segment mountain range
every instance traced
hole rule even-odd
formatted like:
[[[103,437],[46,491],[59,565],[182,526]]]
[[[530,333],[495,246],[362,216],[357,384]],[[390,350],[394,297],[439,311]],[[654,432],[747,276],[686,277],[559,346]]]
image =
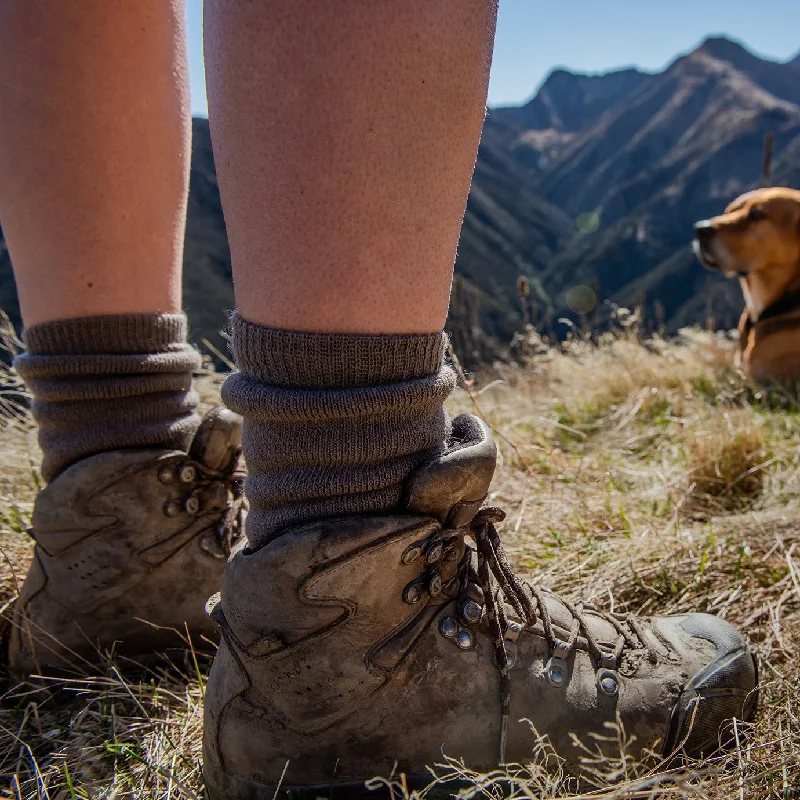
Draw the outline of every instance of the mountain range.
[[[740,193],[760,185],[765,135],[773,135],[775,155],[772,184],[800,187],[800,55],[784,64],[758,57],[737,42],[714,36],[689,53],[676,58],[664,71],[652,73],[630,68],[590,76],[559,69],[552,71],[530,101],[520,106],[492,108],[487,114],[456,261],[456,283],[448,327],[481,331],[486,340],[508,341],[524,320],[517,283],[524,276],[529,288],[525,314],[559,334],[559,317],[577,319],[597,301],[591,320],[603,326],[613,305],[641,305],[651,317],[656,313],[668,331],[714,316],[719,326],[733,326],[743,305],[738,285],[701,270],[689,248],[693,222],[718,213]],[[194,341],[206,339],[223,352],[228,350],[220,333],[233,303],[230,260],[215,174],[207,120],[195,118],[185,252],[184,300]],[[0,305],[18,326],[20,321],[8,254],[0,237]]]
[[[655,74],[629,68],[600,75],[578,75],[559,69],[551,73],[531,101],[520,107],[496,108],[488,114],[480,162],[516,176],[515,184],[551,207],[546,231],[559,233],[554,247],[543,258],[520,246],[516,254],[527,265],[543,306],[551,309],[555,316],[571,316],[565,297],[571,287],[581,284],[597,291],[599,297],[627,307],[641,302],[652,312],[657,300],[668,331],[713,315],[719,325],[733,326],[743,305],[738,285],[701,270],[689,249],[693,222],[719,213],[736,195],[760,185],[765,137],[769,132],[774,138],[773,184],[800,186],[800,56],[784,64],[757,57],[739,43],[716,36]],[[497,196],[502,183],[478,171],[475,186],[493,193],[499,205],[513,209],[517,198]]]

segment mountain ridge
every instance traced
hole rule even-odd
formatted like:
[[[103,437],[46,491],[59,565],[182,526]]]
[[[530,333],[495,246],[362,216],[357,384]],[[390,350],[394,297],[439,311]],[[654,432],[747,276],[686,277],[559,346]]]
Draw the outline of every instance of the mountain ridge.
[[[775,141],[774,182],[800,186],[800,54],[784,63],[758,57],[738,41],[711,35],[689,52],[677,55],[662,71],[650,72],[631,67],[591,75],[555,67],[525,104],[488,109],[456,260],[456,285],[448,327],[474,333],[477,326],[489,340],[508,341],[524,320],[516,287],[520,276],[529,281],[533,321],[564,333],[552,319],[579,317],[566,300],[569,290],[579,283],[599,290],[599,299],[625,305],[644,304],[652,315],[657,299],[667,330],[715,316],[722,326],[734,322],[742,305],[738,287],[700,270],[689,249],[692,222],[720,211],[735,195],[759,185],[764,137],[771,132]],[[221,330],[233,305],[230,261],[206,118],[193,119],[192,161],[184,259],[184,295],[193,341],[209,340],[213,348],[228,350]],[[8,253],[0,237],[0,306],[20,325]],[[593,319],[602,324],[610,307],[601,305]]]

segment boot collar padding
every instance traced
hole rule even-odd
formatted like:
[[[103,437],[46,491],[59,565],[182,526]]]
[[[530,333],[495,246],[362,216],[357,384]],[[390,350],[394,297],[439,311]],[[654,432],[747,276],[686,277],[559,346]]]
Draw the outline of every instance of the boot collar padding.
[[[467,525],[478,511],[486,495],[495,470],[497,455],[496,447],[488,427],[482,420],[462,414],[453,421],[453,432],[457,445],[424,464],[411,476],[408,492],[407,507],[409,511],[429,515],[441,522],[457,527]]]

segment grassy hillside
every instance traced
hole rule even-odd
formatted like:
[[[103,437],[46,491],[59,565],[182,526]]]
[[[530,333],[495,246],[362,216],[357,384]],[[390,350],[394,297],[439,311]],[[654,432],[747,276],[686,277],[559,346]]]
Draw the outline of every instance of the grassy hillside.
[[[677,342],[640,341],[630,333],[607,337],[596,346],[575,340],[558,349],[545,348],[534,336],[523,345],[531,355],[527,367],[482,375],[452,397],[451,412],[479,408],[498,433],[501,457],[490,500],[509,512],[500,534],[518,570],[573,598],[591,599],[608,610],[648,612],[711,611],[743,627],[760,656],[763,684],[760,716],[753,727],[739,726],[739,749],[726,757],[667,774],[631,762],[624,755],[625,732],[612,732],[622,742],[619,761],[587,764],[587,774],[608,797],[790,798],[800,793],[800,537],[798,490],[800,483],[800,413],[785,397],[753,389],[730,367],[731,339],[690,330]],[[104,668],[71,681],[47,680],[38,692],[31,684],[4,685],[0,702],[0,796],[19,798],[124,798],[174,800],[203,796],[199,764],[203,690],[208,663],[188,657],[172,669],[141,675],[110,656]],[[6,373],[0,397],[5,402],[0,457],[0,607],[12,601],[33,549],[25,534],[38,482],[36,449],[29,419],[12,408],[16,381]],[[497,797],[497,780],[511,776],[515,798],[568,794],[568,787],[540,771],[541,745],[527,764],[490,777],[473,775],[453,761],[437,768],[437,774],[468,774],[474,788],[464,796]],[[210,374],[200,380],[206,403],[216,400],[221,376]],[[394,797],[405,796],[399,780]]]

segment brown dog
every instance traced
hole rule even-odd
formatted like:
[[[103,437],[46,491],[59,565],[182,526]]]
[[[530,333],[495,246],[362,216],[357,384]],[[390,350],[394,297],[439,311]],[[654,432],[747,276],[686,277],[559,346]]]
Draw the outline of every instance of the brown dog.
[[[724,214],[695,224],[694,250],[703,264],[729,277],[738,276],[743,290],[746,306],[739,324],[740,343],[736,362],[748,376],[761,381],[785,383],[800,380],[800,191],[787,188],[767,188],[744,194],[729,205]]]

